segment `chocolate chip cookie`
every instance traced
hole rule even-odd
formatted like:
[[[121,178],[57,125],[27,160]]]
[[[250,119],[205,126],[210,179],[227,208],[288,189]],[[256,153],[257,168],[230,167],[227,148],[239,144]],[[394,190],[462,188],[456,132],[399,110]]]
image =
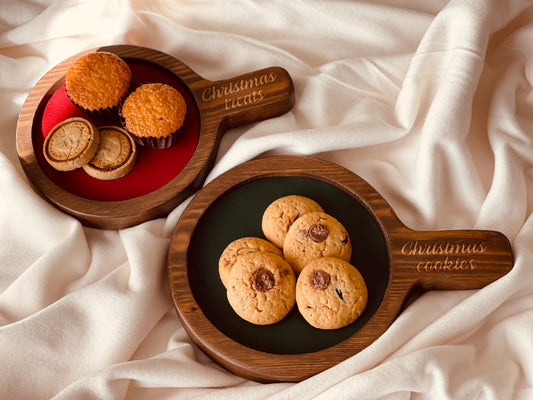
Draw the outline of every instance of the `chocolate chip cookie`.
[[[82,166],[85,172],[96,179],[107,180],[111,180],[120,178],[124,176],[132,170],[135,164],[137,156],[136,145],[134,141],[131,137],[124,129],[113,126],[105,126],[99,128],[100,140],[97,151],[92,159],[86,164]]]
[[[242,318],[251,323],[259,325],[268,325],[281,321],[295,305],[295,291],[296,279],[292,268],[281,256],[266,252],[252,252],[239,257],[234,264],[230,274],[227,290],[227,298],[234,311]]]
[[[228,285],[228,282],[231,270],[238,257],[252,252],[261,251],[273,253],[282,257],[282,250],[270,242],[261,238],[255,237],[244,237],[235,240],[228,244],[223,251],[219,259],[219,275],[223,284],[227,289]]]
[[[271,203],[265,210],[262,219],[262,229],[266,238],[277,246],[282,248],[285,237],[290,227],[297,218],[309,212],[323,211],[322,207],[315,201],[306,197],[298,195],[289,195],[280,198]]]
[[[351,240],[347,231],[339,221],[327,213],[321,212],[312,212],[299,217],[292,225],[289,230],[284,241],[283,249],[284,257],[293,268],[296,274],[300,273],[307,263],[316,258],[329,256],[336,257],[349,262],[351,258],[352,250]]]
[[[306,321],[315,328],[324,329],[337,329],[348,325],[355,321],[365,309],[368,298],[367,288],[363,277],[355,267],[346,261],[333,257],[325,257],[316,259],[307,264],[298,277],[296,288],[296,300],[298,309]]]

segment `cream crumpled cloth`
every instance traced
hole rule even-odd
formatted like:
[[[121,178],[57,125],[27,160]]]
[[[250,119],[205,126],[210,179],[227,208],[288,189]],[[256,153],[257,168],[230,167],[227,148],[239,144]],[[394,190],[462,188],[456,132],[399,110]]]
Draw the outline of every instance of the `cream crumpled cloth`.
[[[100,0],[88,1],[3,0],[0,9],[0,304],[0,399],[10,399],[301,399],[492,399],[533,399],[533,117],[533,8],[530,1],[437,0],[329,1],[243,1]],[[18,161],[15,134],[18,114],[28,93],[41,76],[63,60],[83,50],[111,44],[133,44],[157,49],[176,57],[208,80],[223,79],[276,64],[288,70],[295,82],[296,106],[283,116],[228,131],[223,138],[217,161],[207,181],[253,157],[277,154],[306,154],[337,163],[362,176],[386,198],[406,226],[420,230],[463,229],[491,229],[503,232],[512,242],[516,265],[509,274],[481,290],[428,292],[413,302],[375,343],[346,361],[301,383],[260,384],[237,377],[215,364],[193,344],[182,327],[171,302],[166,277],[166,257],[170,236],[188,200],[171,212],[169,216],[120,231],[91,230],[49,204],[34,192]]]

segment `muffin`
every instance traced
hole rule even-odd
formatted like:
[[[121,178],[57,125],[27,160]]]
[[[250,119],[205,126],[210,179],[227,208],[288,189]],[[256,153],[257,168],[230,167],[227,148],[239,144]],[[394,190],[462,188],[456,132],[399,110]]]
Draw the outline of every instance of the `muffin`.
[[[163,83],[147,83],[139,86],[125,99],[120,109],[120,114],[122,125],[138,143],[146,147],[164,149],[173,145],[177,140],[182,130],[187,111],[185,99],[174,87]]]
[[[117,106],[125,99],[128,93],[132,79],[132,73],[125,61],[115,54],[107,52],[94,52],[81,57],[68,69],[65,78],[65,86],[67,94],[72,103],[91,116],[96,117],[110,117],[117,110]]]

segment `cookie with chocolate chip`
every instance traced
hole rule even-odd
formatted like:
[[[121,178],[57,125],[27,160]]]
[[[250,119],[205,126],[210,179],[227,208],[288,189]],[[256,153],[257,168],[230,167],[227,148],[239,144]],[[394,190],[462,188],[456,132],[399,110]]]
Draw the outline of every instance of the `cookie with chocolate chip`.
[[[264,239],[256,237],[243,237],[233,241],[226,246],[219,259],[219,275],[223,284],[227,289],[228,285],[228,282],[231,271],[238,257],[253,252],[260,251],[264,251],[276,254],[282,257],[282,251],[272,243]]]
[[[271,203],[265,210],[262,217],[262,230],[266,238],[277,246],[282,248],[285,237],[290,227],[296,219],[305,214],[312,212],[323,211],[322,207],[318,203],[311,199],[300,195],[289,195],[277,199]]]
[[[364,279],[358,270],[351,264],[341,259],[333,257],[324,257],[315,259],[307,264],[298,277],[296,288],[296,300],[298,309],[306,321],[315,328],[324,329],[337,329],[348,325],[355,321],[362,313],[366,306],[368,298],[367,288]]]
[[[295,292],[296,278],[290,265],[280,256],[272,253],[259,251],[246,254],[238,258],[234,264],[230,274],[227,289],[227,298],[234,311],[242,318],[251,323],[259,325],[269,325],[280,321],[288,314],[295,304]]]
[[[283,248],[284,257],[293,268],[296,274],[300,273],[307,263],[316,258],[323,257],[336,257],[349,262],[351,258],[352,250],[351,240],[347,231],[339,221],[327,213],[321,212],[312,212],[299,217],[291,226],[285,238]]]

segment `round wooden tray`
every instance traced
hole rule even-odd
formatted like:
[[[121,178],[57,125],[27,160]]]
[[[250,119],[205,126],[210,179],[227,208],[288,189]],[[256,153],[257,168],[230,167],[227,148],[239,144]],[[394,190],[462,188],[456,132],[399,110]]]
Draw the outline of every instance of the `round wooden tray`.
[[[253,160],[233,168],[212,181],[197,193],[183,212],[172,235],[168,259],[169,284],[175,306],[182,323],[194,342],[207,354],[227,369],[246,378],[261,381],[300,381],[324,370],[355,354],[370,344],[388,328],[413,290],[452,289],[476,289],[484,286],[506,274],[514,266],[509,240],[499,232],[470,230],[427,232],[415,231],[405,227],[382,196],[360,177],[338,165],[312,158],[295,156],[280,156]],[[299,194],[312,198],[345,226],[351,237],[354,248],[351,263],[358,268],[367,283],[369,294],[368,305],[361,317],[348,327],[331,331],[315,329],[306,323],[296,308],[282,321],[270,326],[258,326],[245,322],[234,313],[226,299],[226,293],[218,275],[218,258],[227,244],[240,237],[251,236],[264,237],[261,230],[261,217],[266,207],[275,199],[288,194]]]
[[[121,229],[155,218],[162,217],[201,187],[214,162],[222,134],[229,129],[280,115],[290,110],[294,103],[294,85],[287,71],[279,67],[270,67],[221,81],[210,81],[201,77],[177,59],[167,54],[152,49],[129,45],[118,45],[98,48],[80,53],[64,61],[45,74],[30,92],[21,110],[17,125],[17,152],[23,169],[31,183],[44,198],[63,211],[77,217],[84,225],[105,229]],[[84,176],[78,171],[64,173],[53,170],[44,160],[42,155],[43,129],[43,114],[47,113],[50,100],[61,95],[66,70],[81,56],[96,51],[107,51],[122,57],[128,64],[153,71],[151,81],[170,81],[186,98],[188,106],[185,137],[170,150],[147,150],[138,156],[138,164],[127,176],[115,181],[100,181]],[[164,181],[157,180],[160,171],[176,173]],[[101,198],[93,193],[110,193],[109,198]],[[138,186],[150,188],[143,191],[137,190]]]

